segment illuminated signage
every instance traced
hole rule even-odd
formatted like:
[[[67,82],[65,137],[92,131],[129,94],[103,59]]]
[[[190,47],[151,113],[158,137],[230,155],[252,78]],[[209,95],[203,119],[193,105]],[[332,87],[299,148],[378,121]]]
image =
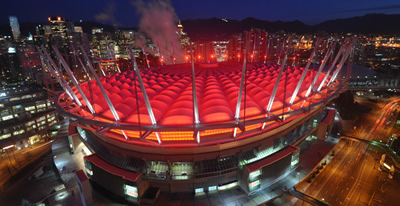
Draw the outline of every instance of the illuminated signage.
[[[124,188],[125,194],[131,197],[137,198],[138,196],[138,192],[137,187],[132,186],[124,184]]]

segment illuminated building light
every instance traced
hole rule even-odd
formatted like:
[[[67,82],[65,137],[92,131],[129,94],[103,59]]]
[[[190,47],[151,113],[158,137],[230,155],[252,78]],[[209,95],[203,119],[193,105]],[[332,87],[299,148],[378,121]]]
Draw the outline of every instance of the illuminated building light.
[[[198,55],[198,59],[201,59],[201,55]]]
[[[124,132],[127,137],[134,138],[140,138],[140,133],[139,131],[135,131],[125,130]],[[123,130],[114,129],[110,129],[110,131],[121,135],[123,136],[124,135],[122,131]]]
[[[87,168],[86,167],[86,172],[88,175],[89,176],[93,176],[93,171]]]
[[[82,149],[82,152],[86,155],[84,156],[88,155],[91,155],[92,153],[85,145]]]
[[[158,132],[155,132],[156,137],[159,144],[161,144],[161,142]]]
[[[164,141],[188,140],[194,140],[193,135],[194,132],[192,131],[185,131],[181,132],[175,131],[177,132],[160,132],[159,135],[161,136],[161,140]]]
[[[260,180],[256,180],[256,181],[249,183],[249,190],[252,191],[256,189],[260,186]]]
[[[128,140],[128,138],[125,132],[123,131],[125,130],[121,130],[121,132],[126,140],[127,138]]]
[[[244,160],[239,162],[239,166],[243,166],[259,160],[264,158],[280,150],[286,146],[282,144],[281,144],[276,147],[269,147],[266,149],[258,152],[254,158],[248,160]]]
[[[14,147],[14,145],[11,145],[4,147],[1,149],[6,150],[10,148]]]
[[[197,132],[196,136],[197,142],[198,143],[200,143],[200,132]]]
[[[227,133],[225,134],[232,133],[233,129],[231,128],[227,128],[229,129],[217,129],[209,130],[201,131],[200,134],[202,137],[207,136],[221,134]]]
[[[214,56],[215,55],[211,54],[211,58],[214,58]]]
[[[208,189],[208,191],[216,191],[217,190],[217,186],[209,186]]]
[[[389,171],[391,167],[387,164],[385,163],[383,163],[384,167],[388,169]]]
[[[257,170],[255,171],[250,173],[249,176],[249,181],[253,181],[258,178],[259,178],[259,177],[262,173],[262,171],[261,170]]]
[[[248,131],[255,129],[256,129],[260,128],[261,124],[252,124],[254,125],[245,126],[245,130]]]
[[[261,129],[264,130],[264,129],[266,125],[265,121],[262,125]]]
[[[291,161],[291,166],[297,165],[299,161],[299,159],[293,159],[295,160]]]
[[[237,133],[237,127],[234,128],[233,137],[236,137]]]
[[[231,183],[230,183],[219,186],[218,185],[218,190],[223,190],[230,189],[238,185],[238,182],[236,181]]]
[[[204,193],[204,188],[196,188],[195,191],[196,194],[200,193]]]
[[[125,195],[135,198],[138,198],[138,192],[137,187],[125,184],[124,185],[124,191]]]

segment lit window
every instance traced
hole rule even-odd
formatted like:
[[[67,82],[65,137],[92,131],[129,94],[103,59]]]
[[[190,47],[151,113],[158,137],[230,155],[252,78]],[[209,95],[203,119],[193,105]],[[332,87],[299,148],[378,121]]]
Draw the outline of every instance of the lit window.
[[[252,181],[256,179],[258,179],[258,178],[261,174],[261,170],[256,170],[258,171],[251,172],[249,175],[249,180]]]
[[[208,189],[208,191],[216,191],[217,190],[217,186],[209,186]]]
[[[204,191],[204,189],[202,188],[196,188],[195,191],[195,193],[203,193]]]
[[[260,186],[260,180],[256,180],[256,181],[249,183],[249,190],[252,191],[259,188]]]

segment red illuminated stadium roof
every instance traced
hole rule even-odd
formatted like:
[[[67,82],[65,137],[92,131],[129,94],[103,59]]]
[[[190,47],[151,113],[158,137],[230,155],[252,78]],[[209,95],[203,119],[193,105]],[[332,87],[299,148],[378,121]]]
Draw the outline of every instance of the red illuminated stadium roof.
[[[177,125],[192,125],[194,121],[191,70],[190,64],[169,65],[162,68],[140,70],[143,80],[157,124],[166,126]],[[238,98],[242,65],[221,64],[195,65],[196,77],[196,85],[200,123],[205,124],[235,121],[234,117]],[[129,71],[104,77],[101,80],[120,118],[122,123],[136,124],[151,125],[151,123],[141,90],[137,81],[135,90],[134,72]],[[240,118],[244,118],[244,114],[249,119],[266,116],[266,109],[279,72],[279,66],[273,65],[249,65],[247,71],[240,114]],[[280,114],[285,100],[287,106],[303,72],[303,68],[288,66],[281,79],[271,112]],[[93,80],[80,85],[93,106],[98,116],[113,123],[114,118],[96,82]],[[309,70],[293,104],[300,108],[309,105],[303,101],[306,92],[317,72]],[[74,88],[75,93],[84,105],[86,105],[78,91]],[[317,86],[323,79],[323,74],[318,77]]]

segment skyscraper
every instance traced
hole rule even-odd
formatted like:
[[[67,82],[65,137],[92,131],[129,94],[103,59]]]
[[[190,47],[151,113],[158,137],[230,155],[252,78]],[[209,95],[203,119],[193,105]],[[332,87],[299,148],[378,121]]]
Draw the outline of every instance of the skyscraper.
[[[14,40],[17,41],[20,39],[20,29],[17,17],[13,16],[9,16],[10,25],[12,32]]]

